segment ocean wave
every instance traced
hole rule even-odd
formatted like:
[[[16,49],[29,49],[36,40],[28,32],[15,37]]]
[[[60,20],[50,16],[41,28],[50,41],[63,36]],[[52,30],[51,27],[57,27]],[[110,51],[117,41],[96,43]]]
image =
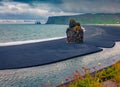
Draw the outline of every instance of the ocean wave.
[[[59,37],[49,38],[43,39],[33,40],[21,41],[12,42],[0,43],[0,46],[6,46],[19,45],[27,44],[32,43],[42,42],[47,41],[55,40],[65,38],[67,36],[62,36],[64,37]]]

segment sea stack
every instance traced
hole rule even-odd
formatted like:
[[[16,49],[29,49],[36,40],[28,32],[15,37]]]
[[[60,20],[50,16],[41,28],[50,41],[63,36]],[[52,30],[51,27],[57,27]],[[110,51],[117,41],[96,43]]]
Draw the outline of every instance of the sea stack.
[[[41,22],[40,21],[36,21],[35,24],[41,24]]]

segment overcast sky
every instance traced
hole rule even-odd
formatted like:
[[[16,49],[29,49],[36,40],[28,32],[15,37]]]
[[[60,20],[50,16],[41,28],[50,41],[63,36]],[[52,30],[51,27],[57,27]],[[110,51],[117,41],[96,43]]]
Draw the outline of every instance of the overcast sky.
[[[70,15],[84,13],[120,13],[120,0],[0,0],[0,14],[13,14],[18,15],[16,14],[23,16],[21,15],[27,14],[27,16],[31,15],[35,16],[39,16],[41,17],[41,21],[44,22],[49,16],[66,15]]]

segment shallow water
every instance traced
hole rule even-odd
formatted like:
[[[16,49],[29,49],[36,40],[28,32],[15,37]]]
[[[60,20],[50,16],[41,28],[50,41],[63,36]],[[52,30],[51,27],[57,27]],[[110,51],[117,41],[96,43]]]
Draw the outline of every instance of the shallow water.
[[[82,65],[83,66],[91,67],[96,66],[98,67],[96,68],[98,69],[111,65],[113,63],[115,63],[115,61],[120,60],[120,42],[117,42],[115,46],[112,48],[103,48],[104,50],[100,52],[88,55],[75,58],[60,62],[52,64],[42,66],[27,68],[20,69],[4,70],[0,70],[0,86],[3,87],[42,87],[44,86],[40,84],[45,84],[49,82],[50,80],[50,83],[56,86],[57,85],[61,84],[62,80],[63,81],[65,82],[65,78],[72,75],[72,74],[76,69],[81,70]],[[97,63],[101,63],[101,65],[99,68],[97,65],[99,64]]]

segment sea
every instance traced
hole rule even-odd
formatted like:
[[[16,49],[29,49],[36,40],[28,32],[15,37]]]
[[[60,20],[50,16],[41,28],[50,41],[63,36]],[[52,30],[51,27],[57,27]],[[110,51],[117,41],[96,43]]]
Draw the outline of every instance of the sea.
[[[13,45],[15,45],[25,43],[30,43],[42,41],[57,39],[64,38],[66,35],[66,27],[67,29],[68,25],[61,25],[45,24],[38,25],[36,24],[0,24],[0,46]]]

